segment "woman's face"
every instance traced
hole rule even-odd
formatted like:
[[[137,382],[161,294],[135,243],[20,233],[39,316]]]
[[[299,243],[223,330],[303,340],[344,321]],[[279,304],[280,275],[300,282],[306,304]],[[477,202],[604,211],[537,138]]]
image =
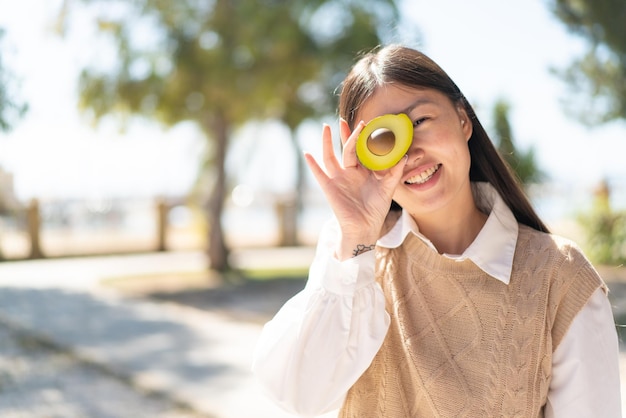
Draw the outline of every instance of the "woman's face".
[[[417,219],[421,216],[448,207],[467,208],[474,207],[469,180],[470,156],[467,143],[472,133],[471,122],[463,109],[454,105],[449,98],[437,90],[426,88],[415,88],[394,84],[388,84],[378,88],[364,104],[358,113],[358,119],[367,122],[375,117],[387,114],[406,113],[413,122],[414,128],[413,141],[408,153],[408,159],[402,178],[392,198]]]

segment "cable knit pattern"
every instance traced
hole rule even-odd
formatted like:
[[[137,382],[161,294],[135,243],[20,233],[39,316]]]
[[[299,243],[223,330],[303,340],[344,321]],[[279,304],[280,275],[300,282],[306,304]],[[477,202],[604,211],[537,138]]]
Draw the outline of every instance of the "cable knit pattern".
[[[411,233],[401,247],[394,249],[377,248],[377,279],[385,292],[387,309],[391,317],[391,326],[383,344],[370,366],[350,390],[339,416],[344,418],[461,417],[542,417],[550,381],[552,353],[561,341],[573,319],[598,287],[606,288],[599,276],[577,247],[569,241],[520,226],[511,281],[507,285],[489,276],[470,261],[455,261],[434,252]]]

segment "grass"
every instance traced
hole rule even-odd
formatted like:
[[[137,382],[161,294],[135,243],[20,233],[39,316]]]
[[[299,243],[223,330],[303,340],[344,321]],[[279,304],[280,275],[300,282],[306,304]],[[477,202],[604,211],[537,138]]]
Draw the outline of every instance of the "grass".
[[[219,287],[227,283],[232,284],[249,281],[270,281],[274,279],[283,279],[304,280],[308,275],[308,268],[254,268],[252,269],[239,269],[223,274],[210,270],[168,272],[153,274],[131,275],[108,277],[101,280],[100,284],[104,286],[128,295],[143,295],[153,293],[170,293],[194,290],[205,290]]]
[[[237,270],[238,274],[245,279],[256,280],[268,280],[280,278],[302,279],[308,277],[308,268],[281,268],[263,269],[257,268],[255,269],[247,269]]]

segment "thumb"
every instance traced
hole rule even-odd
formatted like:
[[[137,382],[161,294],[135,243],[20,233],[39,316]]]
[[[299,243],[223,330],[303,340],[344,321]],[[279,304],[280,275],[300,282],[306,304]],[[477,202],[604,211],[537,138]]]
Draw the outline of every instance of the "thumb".
[[[385,186],[385,188],[390,188],[392,195],[399,182],[403,174],[406,164],[408,160],[408,156],[406,154],[396,165],[389,169],[387,171],[384,177],[382,177],[383,183]]]
[[[390,177],[396,181],[396,182],[399,181],[402,176],[403,172],[408,160],[408,155],[405,154],[403,158],[393,167],[390,170]]]

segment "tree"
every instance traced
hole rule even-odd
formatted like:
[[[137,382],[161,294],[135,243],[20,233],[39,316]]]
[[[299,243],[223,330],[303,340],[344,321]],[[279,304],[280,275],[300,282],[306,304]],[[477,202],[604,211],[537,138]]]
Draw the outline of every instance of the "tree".
[[[587,212],[578,214],[578,222],[587,238],[585,243],[586,251],[593,262],[598,264],[613,265],[623,265],[626,261],[626,211],[622,210],[616,210],[611,207],[610,196],[610,187],[608,181],[603,180],[595,191],[591,209]]]
[[[494,106],[493,112],[494,126],[494,139],[499,152],[515,173],[523,185],[528,185],[532,183],[537,183],[545,178],[545,174],[539,169],[535,159],[534,148],[531,148],[525,152],[521,152],[516,148],[512,131],[509,121],[510,104],[504,99],[499,99]]]
[[[27,105],[18,101],[14,96],[14,92],[10,87],[14,81],[13,77],[4,66],[4,62],[0,54],[0,132],[6,132],[10,130],[17,119],[23,116],[27,109]],[[4,35],[4,30],[0,27],[0,46],[1,48]]]
[[[570,31],[586,40],[589,48],[583,56],[573,61],[567,69],[554,71],[571,87],[571,96],[565,101],[568,112],[579,117],[581,121],[589,125],[620,119],[626,119],[626,56],[626,3],[622,0],[553,0],[551,8],[558,19],[562,21]]]
[[[397,10],[393,1],[372,1],[366,2],[330,1],[324,2],[316,9],[304,10],[299,19],[305,30],[315,41],[320,62],[319,75],[315,80],[308,80],[301,84],[299,89],[288,94],[284,111],[279,117],[290,130],[296,164],[296,191],[293,195],[294,201],[283,202],[287,208],[293,208],[283,212],[286,230],[294,234],[281,237],[283,245],[297,245],[297,217],[303,205],[302,199],[306,188],[305,168],[296,136],[296,130],[305,119],[326,115],[334,111],[337,106],[337,99],[330,93],[337,89],[347,70],[353,62],[356,53],[372,47],[390,39],[391,31],[387,33],[381,29],[398,20]],[[332,19],[330,25],[326,22],[326,31],[320,32],[323,21],[334,15],[345,19]]]
[[[210,232],[208,254],[211,267],[218,270],[228,270],[228,255],[221,223],[226,185],[224,162],[229,139],[233,129],[249,120],[272,118],[283,120],[293,131],[303,119],[329,110],[323,101],[311,100],[306,89],[325,87],[335,79],[339,68],[359,50],[375,46],[379,41],[380,28],[387,27],[398,14],[393,0],[373,0],[369,2],[350,0],[328,0],[283,2],[274,0],[205,1],[189,0],[174,1],[158,0],[82,0],[96,20],[100,33],[105,36],[116,57],[115,64],[107,67],[99,60],[84,69],[80,78],[80,107],[97,121],[108,114],[139,115],[157,119],[169,126],[187,120],[196,122],[214,146],[207,166],[213,187],[207,208]]]

